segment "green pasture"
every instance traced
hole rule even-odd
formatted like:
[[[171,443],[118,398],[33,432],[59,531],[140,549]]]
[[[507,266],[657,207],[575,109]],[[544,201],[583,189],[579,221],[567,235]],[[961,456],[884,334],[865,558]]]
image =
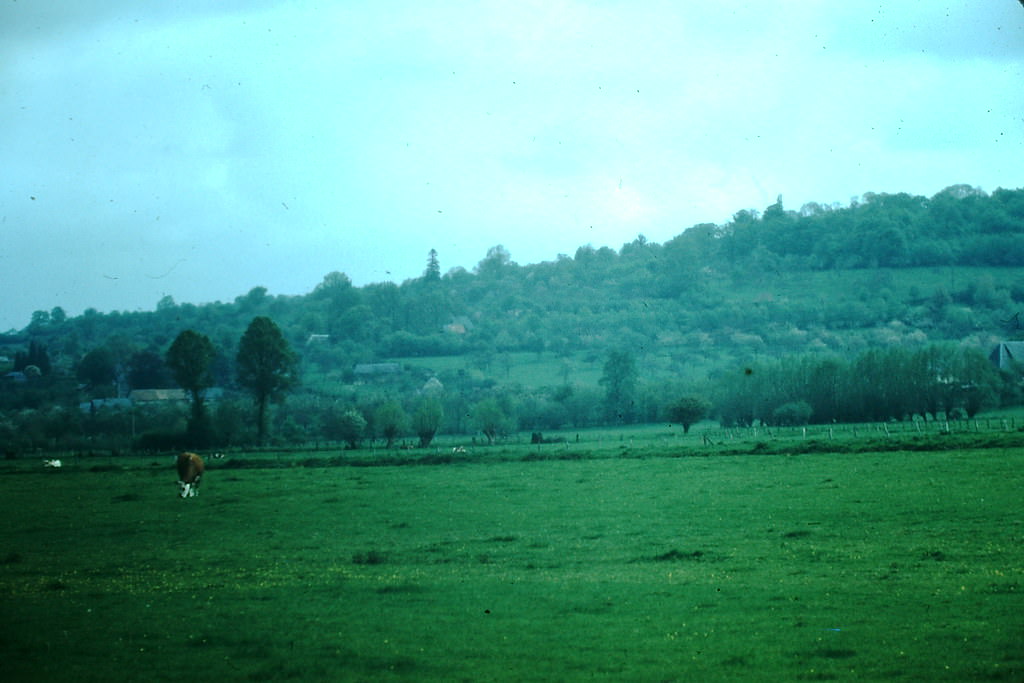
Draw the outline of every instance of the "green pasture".
[[[959,448],[936,452],[899,450],[835,453],[697,456],[660,432],[638,445],[610,438],[592,454],[585,443],[479,448],[448,464],[380,465],[375,454],[237,454],[212,462],[198,499],[179,500],[170,458],[72,458],[59,470],[45,470],[37,460],[0,464],[0,614],[0,658],[4,681],[207,680],[406,681],[900,681],[1023,680],[1024,676],[1024,517],[1021,504],[1023,452],[1019,447]]]

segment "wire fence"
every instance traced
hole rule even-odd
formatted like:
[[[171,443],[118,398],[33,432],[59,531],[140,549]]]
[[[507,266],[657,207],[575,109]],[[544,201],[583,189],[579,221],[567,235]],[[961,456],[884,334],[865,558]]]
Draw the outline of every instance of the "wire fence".
[[[1020,425],[1015,417],[950,420],[922,420],[918,419],[899,422],[870,423],[793,426],[758,426],[710,429],[703,432],[704,443],[741,440],[782,438],[791,439],[829,439],[879,437],[899,435],[904,436],[936,434],[1001,433],[1015,432],[1024,428],[1024,419]]]

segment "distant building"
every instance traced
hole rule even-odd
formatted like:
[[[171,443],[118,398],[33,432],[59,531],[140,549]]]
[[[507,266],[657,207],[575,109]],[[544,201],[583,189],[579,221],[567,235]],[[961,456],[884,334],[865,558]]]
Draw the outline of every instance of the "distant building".
[[[1011,341],[998,343],[989,356],[990,361],[1000,370],[1010,371],[1024,369],[1024,341]]]
[[[450,323],[444,326],[444,330],[449,333],[454,334],[463,335],[473,328],[473,322],[466,316],[457,316],[452,319]]]
[[[330,337],[328,334],[310,334],[307,339],[306,342],[307,345],[325,343],[329,341]]]
[[[444,387],[440,380],[436,377],[430,377],[421,389],[421,393],[427,395],[435,395],[443,393]]]
[[[188,401],[189,397],[186,391],[182,389],[135,389],[130,392],[129,397],[134,404],[147,404],[161,402],[184,401]]]
[[[182,389],[133,389],[128,397],[133,404],[141,405],[165,402],[186,402],[190,400],[190,394]],[[208,401],[215,401],[223,397],[223,387],[210,387],[201,392],[204,399]]]
[[[126,398],[100,398],[80,403],[79,408],[83,414],[89,414],[102,409],[110,409],[123,410],[130,409],[132,405],[132,401]]]
[[[366,378],[381,375],[390,375],[400,373],[402,369],[399,363],[384,362],[386,363],[376,363],[356,364],[353,369],[353,374],[357,377]]]

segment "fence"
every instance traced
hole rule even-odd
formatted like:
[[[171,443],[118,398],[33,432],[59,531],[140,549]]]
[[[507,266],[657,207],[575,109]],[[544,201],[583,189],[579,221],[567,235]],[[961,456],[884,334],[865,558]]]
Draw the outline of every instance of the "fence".
[[[784,438],[827,439],[922,434],[948,434],[1013,432],[1019,430],[1014,417],[1002,419],[994,418],[951,420],[922,420],[918,419],[899,422],[815,425],[780,427],[762,425],[749,427],[709,429],[703,432],[705,442],[713,442],[767,438]]]

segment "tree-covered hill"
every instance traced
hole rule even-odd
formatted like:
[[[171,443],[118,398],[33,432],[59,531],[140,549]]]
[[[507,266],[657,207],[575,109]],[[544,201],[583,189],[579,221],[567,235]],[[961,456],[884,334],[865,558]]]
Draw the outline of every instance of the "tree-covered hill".
[[[593,389],[610,352],[626,350],[637,360],[637,374],[646,382],[699,382],[727,369],[794,355],[830,354],[851,359],[871,349],[915,349],[943,341],[984,352],[998,341],[1021,338],[1024,303],[1024,189],[986,192],[958,184],[929,198],[904,194],[867,194],[845,206],[808,204],[795,211],[784,208],[782,198],[762,211],[741,210],[726,225],[697,224],[661,245],[639,236],[617,249],[587,245],[543,263],[519,265],[502,246],[492,247],[472,271],[457,267],[443,272],[443,254],[426,253],[423,276],[400,283],[384,282],[356,288],[341,271],[329,273],[307,296],[275,296],[258,286],[231,302],[196,305],[163,298],[152,312],[87,312],[71,318],[60,309],[36,312],[25,330],[0,338],[0,350],[18,370],[29,364],[27,355],[45,350],[47,372],[91,385],[118,382],[118,391],[174,385],[161,362],[176,335],[189,328],[209,337],[216,351],[212,372],[218,386],[232,387],[238,339],[255,316],[270,317],[299,355],[306,392],[342,397],[357,364],[396,359],[416,373],[403,392],[432,374],[475,390],[513,382],[537,390],[561,386]],[[525,363],[537,368],[526,380],[516,369]]]
[[[37,312],[22,333],[2,339],[11,348],[37,340],[72,363],[93,348],[104,344],[118,355],[133,349],[164,349],[182,328],[201,329],[223,348],[230,348],[253,315],[272,316],[294,344],[304,344],[310,335],[329,335],[329,345],[351,361],[422,355],[456,355],[486,351],[569,351],[594,348],[688,346],[697,354],[706,343],[753,351],[795,351],[907,341],[1001,337],[1015,331],[1009,322],[1024,300],[1024,278],[1015,269],[1024,267],[1024,190],[996,190],[991,195],[959,184],[928,198],[903,194],[868,194],[845,207],[807,204],[798,211],[785,210],[781,199],[761,212],[740,210],[727,225],[698,224],[661,245],[640,236],[619,248],[581,246],[573,256],[520,266],[502,246],[493,247],[471,272],[456,267],[441,275],[441,254],[426,255],[424,276],[398,284],[387,282],[355,287],[342,272],[329,273],[308,296],[273,296],[260,286],[228,303],[178,304],[166,296],[152,312],[100,314],[93,310],[69,319],[59,310]]]

